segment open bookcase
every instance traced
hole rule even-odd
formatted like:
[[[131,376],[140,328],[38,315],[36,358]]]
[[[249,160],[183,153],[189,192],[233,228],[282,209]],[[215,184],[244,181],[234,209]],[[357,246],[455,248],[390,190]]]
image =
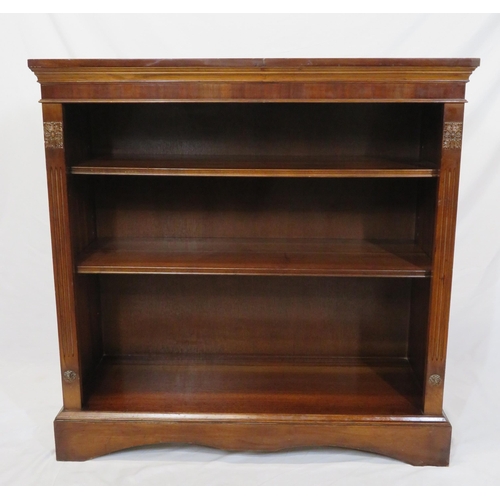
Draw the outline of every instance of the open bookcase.
[[[156,443],[194,443],[234,450],[273,450],[303,446],[338,446],[355,448],[388,455],[414,464],[447,465],[452,428],[442,412],[442,405],[465,85],[478,60],[413,60],[114,60],[35,60],[28,63],[41,82],[64,403],[55,423],[57,459],[82,460],[132,446]]]

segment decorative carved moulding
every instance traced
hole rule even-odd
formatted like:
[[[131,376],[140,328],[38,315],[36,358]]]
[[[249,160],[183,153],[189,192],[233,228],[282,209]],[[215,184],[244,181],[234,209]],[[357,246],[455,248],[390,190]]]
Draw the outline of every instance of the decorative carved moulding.
[[[45,148],[62,149],[63,147],[63,131],[61,122],[44,122],[44,136]]]
[[[460,149],[462,140],[463,122],[445,122],[443,132],[443,149]]]

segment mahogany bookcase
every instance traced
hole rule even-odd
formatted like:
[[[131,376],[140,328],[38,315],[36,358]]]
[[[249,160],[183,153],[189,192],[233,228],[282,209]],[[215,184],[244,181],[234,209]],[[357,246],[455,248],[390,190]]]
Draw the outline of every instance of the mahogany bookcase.
[[[157,443],[194,443],[232,450],[273,450],[309,446],[347,447],[383,454],[417,465],[447,465],[452,429],[442,410],[465,87],[478,59],[248,59],[244,60],[29,60],[41,87],[64,407],[55,420],[56,451],[58,460],[83,460],[129,447]]]

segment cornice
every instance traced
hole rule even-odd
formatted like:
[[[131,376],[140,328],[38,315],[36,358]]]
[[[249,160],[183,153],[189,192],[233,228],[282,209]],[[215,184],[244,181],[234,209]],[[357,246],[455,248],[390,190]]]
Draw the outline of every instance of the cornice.
[[[196,60],[182,61],[168,60],[159,62],[126,60],[101,61],[87,60],[30,60],[29,66],[37,76],[40,84],[67,83],[125,83],[202,81],[207,82],[321,82],[335,81],[340,82],[447,82],[451,81],[466,82],[479,62],[473,59],[452,60],[375,60],[371,63],[366,60],[328,60],[277,60],[258,65],[256,60],[237,61],[233,60]]]

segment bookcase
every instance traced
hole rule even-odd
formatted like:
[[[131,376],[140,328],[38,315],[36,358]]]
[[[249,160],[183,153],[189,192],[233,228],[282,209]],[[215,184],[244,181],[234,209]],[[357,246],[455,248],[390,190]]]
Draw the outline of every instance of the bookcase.
[[[442,408],[465,88],[470,74],[480,62],[476,59],[282,59],[278,60],[29,60],[41,86],[64,408],[55,419],[56,456],[60,460],[83,460],[126,448],[154,443],[192,443],[232,450],[273,450],[309,446],[347,447],[382,454],[417,465],[447,465],[452,430]]]

